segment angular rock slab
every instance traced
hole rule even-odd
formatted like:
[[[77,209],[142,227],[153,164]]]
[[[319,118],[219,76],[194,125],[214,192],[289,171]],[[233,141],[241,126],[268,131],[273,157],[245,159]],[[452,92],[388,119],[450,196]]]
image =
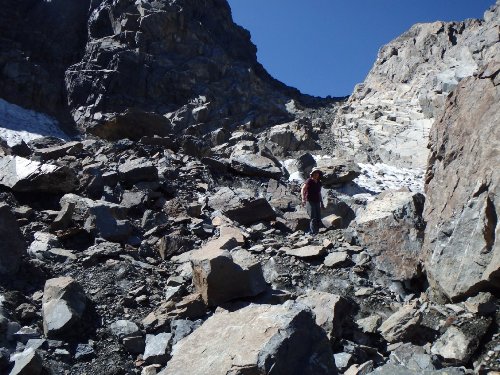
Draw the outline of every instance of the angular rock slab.
[[[384,321],[378,330],[385,340],[391,343],[399,341],[403,341],[411,337],[419,327],[422,319],[422,313],[412,305],[405,305]]]
[[[262,155],[246,152],[248,153],[241,153],[233,154],[230,159],[231,167],[236,171],[244,175],[260,177],[266,177],[275,179],[279,179],[283,174],[279,164],[273,160]]]
[[[173,347],[172,357],[167,366],[159,375],[249,374],[266,374],[270,373],[296,375],[306,375],[337,374],[332,352],[327,338],[323,330],[316,325],[312,313],[305,306],[290,301],[282,305],[251,305],[235,311],[219,310],[196,330]]]
[[[392,278],[400,280],[407,280],[419,276],[419,268],[424,229],[424,224],[421,216],[425,197],[421,194],[402,190],[400,191],[387,191],[379,195],[376,199],[369,203],[356,219],[354,224],[362,244],[366,246],[369,253],[373,258],[377,268],[386,273]]]
[[[221,189],[209,199],[209,206],[214,209],[220,211],[230,219],[235,221],[243,225],[251,224],[260,221],[266,221],[275,219],[276,215],[268,201],[264,198],[254,198],[249,196],[243,192],[230,189],[225,187]]]
[[[49,338],[60,338],[64,339],[72,336],[75,332],[77,327],[82,320],[86,307],[87,299],[82,288],[76,281],[69,277],[60,277],[47,280],[45,284],[42,302],[43,326],[45,336]]]
[[[202,296],[206,304],[210,306],[215,306],[221,303],[237,298],[248,297],[257,295],[267,289],[267,284],[265,281],[261,265],[257,259],[250,253],[243,249],[231,252],[223,249],[217,246],[209,246],[203,248],[195,253],[191,259],[191,263],[193,270],[193,283],[196,289]]]
[[[43,367],[42,359],[40,355],[32,348],[27,348],[21,353],[16,354],[11,358],[15,361],[14,367],[8,375],[38,375],[42,373]]]
[[[352,181],[360,175],[360,169],[358,165],[352,161],[342,159],[334,158],[322,158],[317,161],[317,167],[321,170],[323,174],[321,179],[323,186],[328,187],[339,184],[347,183]]]
[[[126,183],[131,184],[142,181],[156,181],[158,178],[158,170],[151,162],[144,158],[139,158],[137,159],[129,160],[119,166],[118,169],[120,180]]]
[[[0,274],[5,275],[14,275],[18,271],[21,264],[22,257],[26,252],[26,246],[21,232],[17,223],[16,218],[7,204],[0,204]]]
[[[480,341],[482,336],[486,330],[480,328],[471,332],[470,332],[451,325],[446,331],[434,344],[431,349],[432,354],[436,354],[443,358],[445,362],[456,364],[466,364],[477,349],[480,344]]]
[[[348,301],[344,297],[325,292],[321,292],[312,290],[306,294],[298,297],[297,302],[302,303],[309,307],[314,312],[316,324],[323,328],[327,334],[328,338],[336,337],[340,337],[342,333],[342,324],[344,320],[348,315],[349,309]]]
[[[326,253],[326,249],[324,246],[318,245],[308,245],[298,248],[286,248],[286,254],[301,258],[307,258],[318,257],[323,255]]]
[[[31,160],[16,156],[0,156],[0,184],[13,190],[19,192],[36,192],[67,193],[73,191],[79,186],[79,182],[74,171],[66,166],[58,166],[50,164],[44,164]]]
[[[463,81],[447,100],[442,118],[435,122],[431,131],[429,165],[427,171],[425,189],[428,201],[425,207],[424,217],[427,223],[423,249],[427,274],[430,284],[451,299],[457,299],[496,287],[500,287],[500,198],[500,155],[499,151],[500,138],[499,123],[500,123],[498,75],[499,67],[498,63],[489,65],[477,78],[469,78]]]

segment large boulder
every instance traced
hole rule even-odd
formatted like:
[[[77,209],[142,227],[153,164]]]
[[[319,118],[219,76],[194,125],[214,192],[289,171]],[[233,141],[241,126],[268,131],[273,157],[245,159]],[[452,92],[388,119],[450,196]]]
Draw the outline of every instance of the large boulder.
[[[280,163],[268,149],[264,147],[259,147],[255,141],[249,140],[247,141],[240,141],[234,146],[229,161],[232,169],[236,172],[244,175],[277,179],[281,177],[283,173]]]
[[[175,375],[230,374],[265,374],[269,373],[297,375],[306,375],[337,374],[332,352],[325,332],[315,324],[313,315],[305,306],[290,301],[282,305],[251,305],[235,311],[219,310],[196,330],[173,347],[172,358],[165,369],[159,375]]]
[[[500,225],[498,219],[500,215],[500,156],[498,149],[500,142],[500,112],[497,107],[500,100],[500,88],[498,84],[498,75],[500,64],[489,65],[477,78],[465,79],[451,95],[447,102],[444,114],[435,124],[431,132],[430,144],[431,152],[425,187],[427,198],[424,214],[427,226],[423,248],[426,268],[430,284],[451,299],[458,299],[481,290],[500,287]]]
[[[365,209],[356,217],[354,224],[360,240],[373,258],[377,268],[386,273],[393,278],[401,280],[408,280],[419,276],[421,250],[425,225],[421,216],[425,197],[421,194],[402,190],[400,191],[387,191],[381,194],[367,205]]]
[[[230,252],[219,247],[218,242],[213,242],[195,252],[191,258],[191,262],[193,270],[193,283],[197,291],[202,295],[203,299],[207,305],[212,306],[237,298],[254,296],[262,292],[267,289],[267,285],[264,279],[261,265],[257,259],[247,251],[243,249],[237,250]]]
[[[316,166],[323,174],[321,180],[324,187],[331,187],[334,185],[342,184],[350,182],[360,175],[360,169],[358,165],[352,161],[338,158],[319,158]]]
[[[67,193],[76,190],[79,184],[75,171],[65,166],[58,166],[51,164],[44,164],[31,160],[16,156],[11,156],[0,156],[0,169],[2,172],[0,175],[0,185],[4,186],[18,192],[38,192],[61,193]]]
[[[277,216],[267,200],[264,198],[254,198],[242,191],[235,190],[225,187],[218,190],[214,195],[210,197],[208,203],[210,207],[221,212],[230,219],[235,221],[243,225],[245,225],[264,220],[272,220]]]
[[[45,284],[42,303],[43,324],[44,334],[49,338],[58,338],[67,339],[76,333],[83,318],[87,303],[87,298],[82,288],[76,281],[69,277],[60,277],[47,280]]]
[[[305,294],[298,297],[296,301],[307,305],[314,313],[316,322],[320,327],[324,329],[327,334],[328,338],[339,338],[342,334],[342,323],[347,318],[349,309],[349,303],[344,297],[325,292],[310,290]]]
[[[22,257],[26,252],[26,245],[21,232],[17,223],[16,218],[7,204],[2,203],[0,206],[0,275],[12,275],[17,273],[21,263]]]
[[[127,219],[127,208],[120,205],[102,200],[96,200],[96,201],[73,194],[66,194],[60,200],[61,208],[70,205],[73,207],[71,214],[71,220],[83,225],[85,230],[95,236],[100,237],[112,242],[123,242],[128,238],[131,233],[133,228],[131,224]]]

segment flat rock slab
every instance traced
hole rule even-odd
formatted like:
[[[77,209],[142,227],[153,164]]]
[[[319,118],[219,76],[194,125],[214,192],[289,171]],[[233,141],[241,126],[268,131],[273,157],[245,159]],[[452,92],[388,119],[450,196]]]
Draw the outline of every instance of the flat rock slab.
[[[337,267],[343,265],[341,264],[345,264],[349,257],[348,253],[344,251],[340,251],[338,252],[334,252],[327,255],[324,261],[324,265],[328,267]]]
[[[276,374],[305,375],[337,374],[331,349],[324,331],[316,325],[310,311],[304,305],[289,301],[282,305],[251,305],[235,311],[219,310],[196,330],[173,347],[172,357],[167,366],[159,375],[251,374],[265,374],[275,372]]]
[[[294,256],[301,258],[308,258],[321,256],[325,254],[327,249],[323,246],[309,245],[297,248],[292,249],[290,248],[285,248],[286,254]]]

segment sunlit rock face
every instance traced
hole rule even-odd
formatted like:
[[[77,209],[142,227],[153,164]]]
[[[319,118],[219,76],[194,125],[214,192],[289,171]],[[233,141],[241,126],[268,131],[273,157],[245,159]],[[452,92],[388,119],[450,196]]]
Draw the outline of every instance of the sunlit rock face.
[[[487,63],[499,55],[498,30],[499,11],[498,5],[484,14],[484,20],[467,20],[463,22],[437,22],[425,24],[416,24],[406,32],[380,49],[375,63],[364,82],[356,87],[348,102],[342,109],[332,128],[344,153],[355,156],[358,161],[381,162],[397,166],[425,168],[428,155],[427,145],[429,131],[434,121],[441,114],[447,95],[458,85],[461,80],[476,73]]]

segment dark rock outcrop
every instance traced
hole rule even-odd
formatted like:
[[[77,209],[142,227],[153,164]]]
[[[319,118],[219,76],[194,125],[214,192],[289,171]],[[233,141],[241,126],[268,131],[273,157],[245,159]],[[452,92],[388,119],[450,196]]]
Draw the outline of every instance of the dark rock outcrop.
[[[7,204],[3,203],[0,206],[0,275],[11,275],[16,273],[20,266],[22,257],[26,252],[26,245],[23,238],[15,217],[10,208]]]

